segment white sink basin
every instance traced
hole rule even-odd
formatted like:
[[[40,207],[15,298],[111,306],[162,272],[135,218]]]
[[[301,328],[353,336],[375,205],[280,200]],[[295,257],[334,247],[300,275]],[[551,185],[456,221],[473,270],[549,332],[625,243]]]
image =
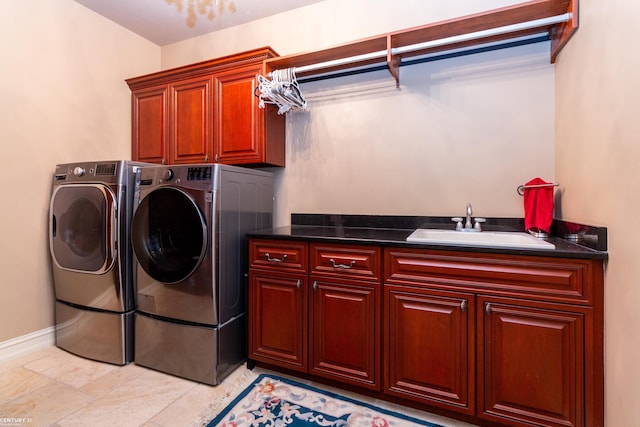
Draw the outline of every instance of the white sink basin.
[[[475,246],[482,247],[540,249],[546,249],[550,250],[555,249],[555,245],[523,232],[492,232],[488,231],[476,232],[466,232],[449,230],[429,229],[417,229],[405,239],[410,242],[446,245]]]

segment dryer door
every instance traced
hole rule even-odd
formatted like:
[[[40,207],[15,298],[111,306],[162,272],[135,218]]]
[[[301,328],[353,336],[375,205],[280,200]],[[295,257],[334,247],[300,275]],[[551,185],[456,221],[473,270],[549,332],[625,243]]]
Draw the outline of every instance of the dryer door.
[[[117,232],[117,222],[116,199],[113,192],[109,187],[102,184],[65,184],[54,188],[50,205],[50,250],[52,259],[56,266],[64,270],[96,274],[102,274],[110,270],[114,263],[115,259]]]
[[[163,187],[154,190],[142,199],[134,214],[131,230],[132,245],[139,264],[149,276],[160,282],[168,284],[174,284],[182,281],[189,277],[200,265],[206,253],[207,241],[207,228],[205,219],[195,200],[189,195],[180,189],[172,187]]]

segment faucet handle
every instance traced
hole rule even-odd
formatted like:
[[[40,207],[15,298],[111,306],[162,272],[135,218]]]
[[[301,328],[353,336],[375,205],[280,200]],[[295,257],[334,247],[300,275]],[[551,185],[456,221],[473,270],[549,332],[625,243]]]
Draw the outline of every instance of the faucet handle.
[[[462,230],[463,226],[462,224],[463,218],[459,217],[453,217],[450,219],[454,222],[456,222],[456,230],[458,231]]]
[[[478,217],[477,217],[473,219],[475,220],[474,228],[475,230],[480,231],[482,230],[481,223],[485,223],[487,221],[486,218]]]

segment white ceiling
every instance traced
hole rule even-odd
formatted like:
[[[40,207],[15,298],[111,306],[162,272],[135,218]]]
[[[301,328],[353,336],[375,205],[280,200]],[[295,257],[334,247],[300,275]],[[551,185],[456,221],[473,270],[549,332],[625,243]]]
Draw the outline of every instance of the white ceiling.
[[[323,0],[74,0],[78,3],[123,26],[158,45],[162,46],[211,32],[238,25],[318,2]],[[196,19],[195,24],[192,28],[187,25],[188,9],[192,4]],[[204,14],[199,13],[197,4],[211,4]],[[211,21],[208,17],[207,13],[212,10],[215,16]],[[177,5],[181,6],[182,10],[178,11]]]

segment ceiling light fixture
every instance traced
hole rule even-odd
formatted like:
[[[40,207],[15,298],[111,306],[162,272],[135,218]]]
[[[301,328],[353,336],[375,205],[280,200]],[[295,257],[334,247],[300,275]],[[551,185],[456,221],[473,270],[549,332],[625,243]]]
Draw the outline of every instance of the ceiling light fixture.
[[[201,15],[206,16],[211,22],[216,18],[215,8],[220,15],[227,10],[231,13],[236,13],[236,8],[233,0],[206,0],[164,0],[169,5],[174,5],[179,13],[181,13],[186,2],[187,17],[186,24],[191,28],[195,28],[197,17],[196,11]]]

